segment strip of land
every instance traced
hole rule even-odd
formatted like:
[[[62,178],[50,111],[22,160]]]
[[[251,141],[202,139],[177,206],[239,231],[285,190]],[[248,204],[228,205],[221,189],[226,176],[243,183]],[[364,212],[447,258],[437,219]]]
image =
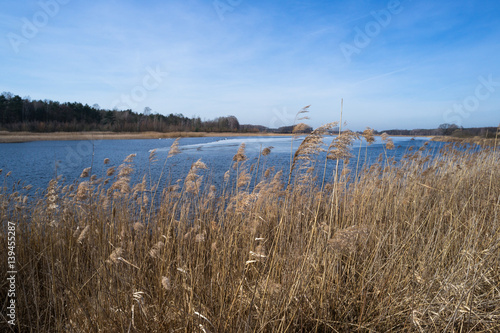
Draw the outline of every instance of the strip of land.
[[[499,143],[497,139],[493,138],[489,138],[473,137],[464,138],[448,136],[435,136],[431,138],[431,141],[446,142],[456,143],[475,144],[482,146],[498,146]]]
[[[161,139],[166,138],[189,137],[244,136],[286,136],[291,134],[263,133],[249,133],[227,132],[134,132],[100,132],[96,131],[92,132],[57,132],[45,133],[23,132],[16,132],[0,131],[0,143],[16,143],[36,141],[52,141],[75,140],[112,140],[135,139]]]
[[[289,136],[292,134],[278,133],[251,132],[247,133],[233,132],[191,132],[187,131],[183,132],[111,132],[98,131],[78,132],[52,132],[48,133],[28,132],[18,132],[0,131],[0,143],[17,143],[37,141],[49,141],[94,140],[114,140],[137,139],[158,139],[184,137],[213,137],[260,136]],[[495,139],[486,139],[478,137],[468,138],[460,138],[448,136],[435,136],[430,139],[434,141],[476,144],[484,146],[495,146]],[[400,135],[391,135],[395,137]]]

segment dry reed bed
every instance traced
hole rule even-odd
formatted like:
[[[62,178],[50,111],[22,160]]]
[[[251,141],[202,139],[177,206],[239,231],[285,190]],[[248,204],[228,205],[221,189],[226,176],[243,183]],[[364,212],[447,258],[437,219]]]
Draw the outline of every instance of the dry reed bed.
[[[500,187],[499,152],[494,149],[461,150],[449,145],[433,158],[425,157],[425,151],[408,152],[401,163],[393,165],[390,158],[358,172],[359,178],[346,185],[354,173],[340,172],[335,182],[318,185],[314,170],[321,172],[324,163],[336,163],[347,154],[355,135],[347,132],[328,147],[329,160],[321,161],[314,157],[320,149],[315,133],[293,158],[292,178],[280,171],[264,168],[265,160],[272,157],[272,151],[267,149],[255,167],[247,164],[243,145],[234,158],[234,168],[228,170],[222,188],[216,188],[205,181],[206,166],[201,161],[195,162],[185,180],[159,190],[164,181],[146,175],[139,184],[130,184],[130,175],[133,171],[133,156],[129,156],[119,168],[110,168],[105,176],[99,178],[89,169],[83,170],[81,183],[69,185],[53,180],[43,196],[30,205],[25,196],[33,192],[17,185],[12,195],[5,187],[0,195],[0,211],[2,219],[2,239],[6,239],[6,220],[17,222],[18,297],[19,331],[64,332],[262,332],[307,331],[330,332],[359,331],[363,332],[500,331]],[[3,281],[0,287],[1,300],[6,300],[6,285]],[[176,140],[165,163],[178,152]],[[2,253],[6,252],[6,241],[1,241]],[[6,271],[6,260],[1,260],[2,271]],[[158,163],[153,153],[149,162]]]

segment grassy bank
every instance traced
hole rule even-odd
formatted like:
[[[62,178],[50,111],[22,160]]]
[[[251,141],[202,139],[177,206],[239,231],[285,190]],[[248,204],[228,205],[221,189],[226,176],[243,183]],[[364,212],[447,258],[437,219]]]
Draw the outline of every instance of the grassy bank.
[[[12,132],[0,131],[0,143],[13,143],[20,142],[43,141],[76,140],[92,140],[125,139],[153,139],[185,137],[202,137],[225,136],[269,136],[288,135],[290,134],[261,133],[246,133],[224,132],[135,132],[137,133],[129,132],[60,132],[46,133],[24,132]]]
[[[434,158],[425,157],[425,149],[409,152],[401,163],[395,164],[389,159],[357,172],[359,177],[352,179],[358,161],[351,161],[352,173],[341,172],[333,183],[321,184],[314,176],[322,177],[325,164],[348,158],[347,146],[354,135],[344,132],[328,149],[329,160],[316,160],[321,137],[312,133],[291,159],[293,177],[289,177],[290,170],[265,169],[266,160],[272,157],[272,150],[264,149],[257,165],[249,165],[241,145],[220,189],[205,181],[209,171],[201,161],[195,162],[186,178],[161,190],[164,179],[151,179],[147,173],[140,184],[129,184],[134,167],[132,154],[117,169],[110,168],[105,175],[95,174],[92,169],[84,170],[79,184],[61,184],[56,178],[39,198],[29,189],[11,182],[4,172],[4,188],[1,193],[2,239],[6,239],[7,221],[16,222],[17,294],[17,324],[20,331],[61,332],[310,332],[366,332],[499,331],[500,324],[500,152],[491,148],[475,151],[458,149],[450,143]],[[0,282],[0,292],[4,314],[7,282]],[[153,152],[149,163],[169,163],[169,159],[157,162]],[[7,253],[6,242],[1,241],[1,253]],[[174,143],[168,157],[179,152]],[[6,260],[1,260],[2,271],[7,271]],[[258,184],[251,191],[249,182]]]
[[[481,146],[490,146],[494,147],[497,142],[497,139],[493,138],[472,137],[464,138],[455,137],[449,136],[436,136],[431,138],[432,141],[445,142],[457,143],[464,144],[473,144]]]

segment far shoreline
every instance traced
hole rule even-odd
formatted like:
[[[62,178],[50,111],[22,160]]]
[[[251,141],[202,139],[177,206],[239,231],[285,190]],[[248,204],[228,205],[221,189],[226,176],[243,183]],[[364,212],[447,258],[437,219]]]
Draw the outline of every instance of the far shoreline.
[[[101,131],[69,132],[18,132],[0,131],[0,143],[22,143],[38,141],[57,141],[106,140],[122,140],[145,139],[159,139],[199,137],[240,137],[244,136],[255,137],[263,136],[267,137],[278,136],[292,136],[292,133],[277,133],[255,132],[194,132],[190,131],[182,132],[112,132]],[[413,136],[401,135],[391,135],[391,137],[422,137],[431,139],[434,136],[417,135]],[[374,136],[380,136],[379,133]]]
[[[290,136],[293,134],[283,133],[260,133],[251,132],[247,133],[233,132],[102,132],[98,131],[80,132],[47,132],[43,133],[31,132],[14,132],[0,131],[0,143],[21,143],[37,141],[68,141],[91,140],[116,140],[139,139],[162,139],[184,137],[215,137],[224,136],[228,137],[245,136]]]

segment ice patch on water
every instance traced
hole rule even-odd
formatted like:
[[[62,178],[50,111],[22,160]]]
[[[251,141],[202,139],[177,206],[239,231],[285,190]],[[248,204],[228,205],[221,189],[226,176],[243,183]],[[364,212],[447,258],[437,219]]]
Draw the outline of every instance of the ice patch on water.
[[[213,139],[214,141],[203,142],[194,144],[189,144],[183,145],[181,140],[179,148],[182,152],[197,151],[211,151],[215,150],[224,151],[236,151],[239,146],[243,143],[245,143],[247,152],[256,152],[267,147],[273,146],[273,152],[289,152],[292,144],[292,136],[280,136],[278,137],[237,137],[205,138],[208,140]],[[414,139],[411,137],[399,137],[390,137],[396,145]],[[301,136],[294,139],[293,144],[294,151],[306,136]],[[334,136],[325,136],[323,140],[326,147],[332,142]],[[373,145],[385,145],[380,136],[376,136],[375,141]],[[157,152],[169,151],[170,146],[166,147],[161,147],[157,148]],[[426,141],[430,138],[422,137],[415,137],[415,141]],[[353,146],[359,146],[359,141],[354,143]],[[362,140],[362,146],[366,145],[366,141]]]
[[[179,149],[184,152],[195,151],[210,151],[215,150],[232,151],[236,151],[239,146],[244,142],[246,151],[257,152],[262,148],[263,149],[270,146],[273,146],[275,151],[285,149],[287,146],[289,151],[292,138],[290,137],[232,137],[230,138],[221,138],[215,141],[203,143],[190,144],[184,145],[180,144]],[[156,148],[158,152],[163,151],[167,151],[171,148],[169,147]],[[298,143],[294,141],[294,146],[298,146],[303,139],[303,137],[297,139]]]

